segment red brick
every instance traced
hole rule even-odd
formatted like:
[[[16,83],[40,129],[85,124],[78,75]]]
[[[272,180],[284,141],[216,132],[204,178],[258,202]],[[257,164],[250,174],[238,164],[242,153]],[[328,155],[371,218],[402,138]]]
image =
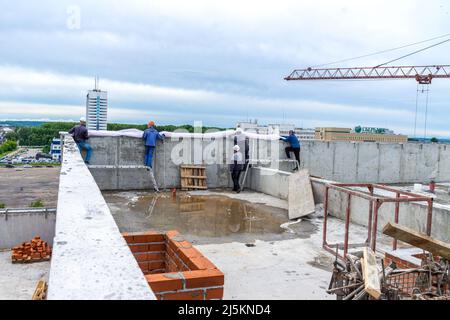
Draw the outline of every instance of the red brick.
[[[171,241],[170,239],[167,243],[167,248],[173,250],[171,251],[175,254],[178,254],[178,251],[179,249],[175,242]]]
[[[149,260],[148,258],[148,254],[146,253],[135,253],[134,256],[136,260],[136,261],[140,262],[144,262]]]
[[[190,269],[193,270],[217,269],[217,267],[205,257],[199,257],[195,258],[191,258],[187,264]]]
[[[166,262],[166,268],[168,272],[174,272],[179,271],[176,264],[171,260],[170,260]]]
[[[223,298],[224,290],[223,288],[215,288],[213,289],[207,289],[206,292],[206,300],[215,299],[221,299]]]
[[[178,231],[176,230],[169,230],[171,231],[167,231],[166,234],[166,239],[170,239],[176,236],[180,235]]]
[[[146,231],[142,234],[145,235],[149,236],[149,239],[152,239],[151,242],[165,242],[166,238],[165,234],[160,232],[154,231]]]
[[[149,267],[148,262],[139,262],[138,264],[142,272],[147,273],[149,271]]]
[[[133,253],[140,252],[147,252],[148,250],[148,245],[130,245],[129,247],[132,253],[133,251]]]
[[[162,274],[167,272],[166,269],[166,268],[162,269],[158,269],[152,270],[147,273],[151,274]]]
[[[148,262],[148,268],[149,272],[151,270],[160,269],[164,269],[165,265],[165,262],[164,261],[161,261],[157,262]]]
[[[150,261],[160,261],[165,259],[165,254],[163,253],[147,253],[147,260]]]
[[[163,295],[163,299],[166,300],[204,300],[204,292],[201,290],[196,290],[192,291],[182,291],[175,293],[167,293]]]
[[[165,244],[163,243],[158,244],[152,243],[150,244],[148,244],[148,251],[151,252],[164,252],[165,250]]]
[[[174,252],[173,250],[168,247],[167,248],[167,249],[165,253],[165,258],[166,260],[169,259],[173,260],[178,257],[177,256]]]
[[[158,234],[154,233],[156,234],[146,234],[134,235],[133,238],[133,243],[147,243],[160,242],[164,242],[165,240],[164,236],[162,234]]]
[[[204,256],[195,248],[190,248],[186,249],[180,248],[178,252],[178,256],[182,259],[185,264],[189,264],[188,263],[191,258],[202,257]]]
[[[194,271],[182,272],[186,280],[186,288],[198,288],[218,286],[224,286],[224,274],[220,271],[216,269],[211,270],[198,270]]]
[[[168,274],[153,274],[145,276],[150,286],[154,292],[159,293],[159,292],[174,291],[181,290],[183,287],[183,283],[181,278],[179,279],[171,277],[172,276],[176,276],[175,272]]]
[[[185,249],[192,248],[192,244],[188,241],[185,240],[181,241],[176,241],[172,239],[168,241],[171,242],[173,242],[177,247],[179,249]]]

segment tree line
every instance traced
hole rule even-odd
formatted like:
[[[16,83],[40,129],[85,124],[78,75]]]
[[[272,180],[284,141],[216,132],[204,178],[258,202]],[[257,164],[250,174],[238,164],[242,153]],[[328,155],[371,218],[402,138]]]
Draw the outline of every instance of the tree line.
[[[17,141],[22,146],[45,146],[44,152],[48,153],[53,138],[59,138],[59,131],[68,131],[78,123],[73,122],[47,122],[49,123],[44,123],[38,126],[29,126],[17,127],[15,131],[8,133],[5,137],[10,141]],[[141,130],[145,130],[147,127],[146,123],[141,125],[131,124],[123,124],[111,123],[107,125],[107,130],[114,131],[133,128]],[[194,132],[194,127],[191,125],[181,125],[177,126],[173,125],[159,125],[155,127],[158,131],[167,131],[172,132],[178,129],[183,129],[189,132]],[[224,130],[223,128],[211,127],[203,127],[202,130],[204,132],[211,129]]]
[[[8,153],[17,149],[17,142],[13,140],[7,140],[7,141],[0,145],[0,156],[2,156],[4,154]]]

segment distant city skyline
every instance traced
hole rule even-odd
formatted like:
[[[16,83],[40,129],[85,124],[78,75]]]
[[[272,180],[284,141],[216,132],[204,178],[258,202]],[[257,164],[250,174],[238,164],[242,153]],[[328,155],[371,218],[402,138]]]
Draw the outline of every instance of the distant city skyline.
[[[262,123],[278,123],[284,120],[305,128],[322,127],[353,127],[357,125],[388,128],[412,137],[414,129],[417,83],[413,80],[391,81],[351,81],[287,82],[283,80],[293,69],[312,66],[409,44],[445,34],[450,28],[450,4],[435,0],[428,1],[426,6],[418,0],[387,1],[323,0],[300,2],[291,0],[269,1],[220,1],[194,0],[187,5],[182,0],[162,1],[116,1],[48,1],[32,2],[20,0],[3,3],[0,18],[0,119],[61,120],[77,120],[85,114],[86,91],[92,88],[94,75],[101,77],[101,89],[108,91],[108,121],[116,123],[142,124],[151,120],[164,124],[190,124],[201,120],[205,126],[231,127],[244,118],[257,118]],[[431,86],[426,136],[450,137],[449,80],[436,79]],[[394,63],[402,65],[450,64],[447,53],[450,47],[448,43]],[[331,66],[374,66],[435,42],[430,42],[400,50]],[[425,94],[419,93],[417,137],[424,136]],[[434,21],[424,25],[416,21]],[[378,23],[382,14],[383,23]]]

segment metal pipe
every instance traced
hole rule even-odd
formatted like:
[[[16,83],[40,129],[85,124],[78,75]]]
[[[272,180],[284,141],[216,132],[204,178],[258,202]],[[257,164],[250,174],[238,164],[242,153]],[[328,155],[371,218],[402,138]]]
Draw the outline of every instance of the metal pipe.
[[[344,257],[347,257],[348,249],[349,228],[350,223],[351,205],[351,194],[348,194],[347,209],[346,213],[345,230],[344,249]]]
[[[380,205],[380,203],[378,199],[377,200],[375,203],[374,218],[372,237],[372,249],[375,253],[376,249],[377,229],[378,217],[378,213]]]
[[[370,245],[371,241],[371,234],[372,224],[373,210],[373,206],[374,202],[370,200],[369,205],[369,210],[368,227],[368,233],[367,244]],[[369,188],[368,186],[371,195],[373,195],[374,189],[371,185]]]
[[[433,198],[432,198],[428,200],[428,204],[427,221],[427,227],[426,231],[428,236],[431,236],[432,218],[433,202]]]
[[[398,224],[399,218],[399,210],[400,202],[397,201],[395,204],[395,216],[394,220],[396,224]],[[393,250],[397,250],[397,240],[398,239],[394,238],[393,243]],[[400,198],[400,194],[398,191],[396,194],[396,199]]]
[[[327,236],[326,238],[327,232],[327,225],[328,207],[328,197],[329,189],[328,185],[325,185],[325,192],[324,211],[324,215],[323,234],[323,247],[327,246]]]

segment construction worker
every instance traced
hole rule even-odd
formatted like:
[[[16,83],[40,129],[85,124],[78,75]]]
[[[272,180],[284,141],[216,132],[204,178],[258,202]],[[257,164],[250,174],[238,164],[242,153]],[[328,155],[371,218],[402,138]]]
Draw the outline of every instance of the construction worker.
[[[239,179],[242,169],[243,171],[244,162],[242,154],[240,151],[240,149],[239,145],[235,145],[233,148],[233,154],[231,158],[230,170],[233,182],[233,191],[240,193],[241,189],[239,183]]]
[[[154,175],[152,167],[153,156],[156,146],[157,139],[162,140],[164,139],[164,135],[162,135],[154,128],[155,124],[152,120],[148,124],[148,128],[144,131],[143,135],[143,139],[145,144],[145,153],[144,164],[147,168],[150,173],[150,178],[156,192],[160,192],[159,191]]]
[[[88,142],[87,144],[87,140],[89,139],[88,133],[88,129],[86,127],[86,120],[83,116],[80,119],[79,125],[74,126],[69,132],[73,137],[77,145],[80,152],[81,153],[83,149],[86,150],[86,154],[85,163],[89,165],[92,154],[92,148]]]
[[[249,161],[249,138],[244,135],[246,134],[243,134],[243,130],[238,126],[236,129],[236,132],[234,136],[234,145],[239,145],[241,149],[244,148],[245,161],[245,165],[246,167]]]
[[[290,152],[293,152],[295,156],[296,160],[296,167],[292,170],[295,171],[299,170],[300,160],[300,143],[293,130],[289,130],[289,136],[283,136],[279,139],[286,142],[287,142],[291,145],[290,146],[285,148],[286,155],[288,159],[291,159]]]

